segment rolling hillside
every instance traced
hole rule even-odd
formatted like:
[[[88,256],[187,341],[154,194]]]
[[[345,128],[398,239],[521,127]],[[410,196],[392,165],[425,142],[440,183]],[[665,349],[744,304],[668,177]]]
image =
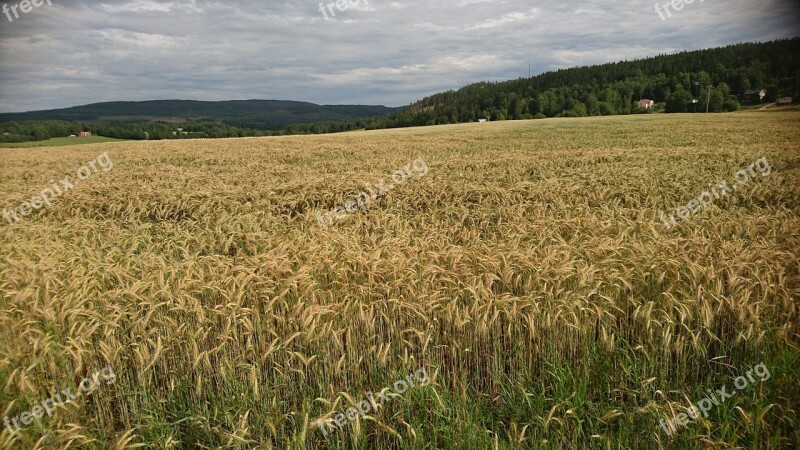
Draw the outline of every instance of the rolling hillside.
[[[382,106],[352,105],[321,105],[305,102],[274,100],[240,100],[213,102],[209,101],[176,100],[156,100],[135,102],[127,101],[98,103],[61,109],[16,113],[0,113],[0,121],[53,120],[88,122],[113,122],[158,121],[176,123],[199,121],[220,121],[232,126],[267,130],[276,130],[292,124],[310,123],[328,121],[337,121],[387,115],[398,109]]]
[[[742,105],[758,104],[759,98],[751,92],[764,89],[767,95],[764,101],[772,101],[781,96],[800,98],[800,37],[763,43],[744,43],[718,48],[682,52],[630,61],[623,61],[585,67],[578,67],[548,72],[532,77],[493,83],[482,82],[429,96],[391,115],[374,119],[367,128],[387,128],[472,122],[484,117],[493,121],[553,117],[574,117],[620,115],[648,112],[638,109],[637,102],[641,99],[654,100],[658,109],[667,112],[705,112],[706,106],[710,112],[736,111]]]

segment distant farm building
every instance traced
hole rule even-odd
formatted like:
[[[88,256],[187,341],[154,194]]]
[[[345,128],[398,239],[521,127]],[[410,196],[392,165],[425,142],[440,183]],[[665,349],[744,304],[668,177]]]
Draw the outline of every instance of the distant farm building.
[[[487,119],[478,119],[478,122],[481,123],[487,122]]]
[[[645,109],[649,109],[654,107],[655,103],[653,100],[647,99],[641,99],[638,103],[639,107]]]
[[[92,133],[89,131],[81,131],[79,134],[80,137],[88,137],[92,136]]]
[[[777,101],[777,105],[791,105],[792,103],[792,97],[782,97],[784,98],[779,98]]]
[[[759,90],[747,90],[743,95],[743,100],[747,102],[754,102],[763,100],[766,95],[766,90],[761,89]]]

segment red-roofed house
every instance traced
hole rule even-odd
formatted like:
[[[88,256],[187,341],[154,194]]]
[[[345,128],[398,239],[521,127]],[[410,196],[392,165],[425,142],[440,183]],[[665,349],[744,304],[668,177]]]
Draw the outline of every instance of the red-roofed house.
[[[87,131],[81,131],[79,134],[80,137],[90,137],[92,135],[91,132]]]
[[[648,109],[653,108],[655,103],[653,100],[647,99],[641,99],[638,103],[639,107],[641,108]]]

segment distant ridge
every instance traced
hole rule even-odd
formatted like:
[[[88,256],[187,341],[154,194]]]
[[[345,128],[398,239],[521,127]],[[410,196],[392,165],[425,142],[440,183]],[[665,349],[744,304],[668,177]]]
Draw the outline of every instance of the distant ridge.
[[[89,130],[106,137],[143,140],[312,134],[486,121],[660,113],[730,112],[774,102],[800,98],[800,37],[760,43],[743,43],[705,50],[683,51],[666,55],[551,71],[530,77],[498,82],[482,82],[435,94],[401,108],[360,105],[321,105],[305,102],[274,100],[242,100],[222,101],[164,100],[99,103],[56,110],[0,114],[1,142],[15,143],[69,135],[81,130]]]
[[[340,121],[353,119],[388,115],[399,109],[393,107],[362,105],[321,105],[305,102],[278,100],[241,100],[219,101],[169,100],[153,100],[149,101],[121,101],[97,103],[60,109],[14,113],[0,113],[0,121],[47,120],[56,120],[86,122],[120,122],[149,121],[173,123],[180,123],[196,121],[220,121],[233,126],[269,130],[277,130],[293,124],[301,124],[328,121]]]
[[[700,112],[699,99],[703,99],[710,112],[734,111],[743,106],[754,106],[760,103],[760,97],[751,95],[753,90],[766,90],[765,102],[771,102],[780,97],[800,98],[800,37],[760,43],[742,43],[718,48],[678,52],[666,55],[551,71],[530,77],[498,82],[481,82],[428,96],[393,114],[376,118],[367,125],[367,129],[389,128],[474,122],[480,119],[509,120],[554,117],[574,117],[647,113],[655,110],[669,112]],[[642,99],[654,100],[655,108],[641,110],[636,102]],[[713,85],[710,95],[707,85]]]

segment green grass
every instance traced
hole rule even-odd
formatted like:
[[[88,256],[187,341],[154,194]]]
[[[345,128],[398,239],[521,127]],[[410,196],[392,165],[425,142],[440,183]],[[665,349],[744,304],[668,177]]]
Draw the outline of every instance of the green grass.
[[[114,170],[98,173],[17,224],[0,226],[0,416],[14,417],[101,367],[112,366],[116,381],[13,434],[0,424],[0,448],[125,448],[124,442],[143,448],[476,450],[547,449],[800,449],[800,309],[797,301],[800,239],[800,111],[723,114],[668,114],[477,123],[311,136],[138,142],[1,152],[0,190],[5,208],[14,208],[107,150]],[[431,170],[326,229],[317,224],[314,211],[326,211],[417,157],[423,157]],[[763,156],[773,171],[669,229],[659,223],[658,213],[686,203]],[[412,388],[363,418],[324,436],[314,421],[338,412],[425,366],[433,383]],[[669,437],[659,426],[720,388],[733,392],[735,379],[763,361],[772,377],[752,383]]]
[[[0,143],[0,148],[22,148],[45,147],[52,147],[78,145],[113,142],[122,142],[123,140],[99,136],[92,136],[90,137],[66,137],[52,138],[48,140],[17,143]]]

